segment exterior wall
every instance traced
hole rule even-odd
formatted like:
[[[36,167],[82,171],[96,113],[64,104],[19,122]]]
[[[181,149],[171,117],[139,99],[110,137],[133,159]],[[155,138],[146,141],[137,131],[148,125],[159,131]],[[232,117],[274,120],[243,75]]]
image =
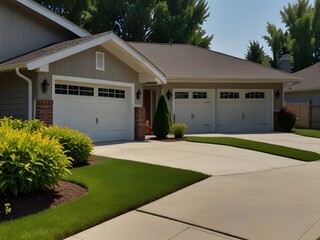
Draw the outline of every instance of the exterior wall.
[[[311,101],[312,104],[315,105],[320,105],[320,90],[316,91],[312,91],[294,92],[286,92],[285,95],[285,102],[294,103],[308,103]]]
[[[42,80],[47,79],[50,85],[48,93],[44,94],[38,89],[37,99],[52,99],[52,75],[57,75],[84,78],[104,80],[119,82],[131,83],[135,83],[135,93],[138,89],[142,90],[142,87],[139,82],[139,78],[138,73],[133,70],[110,53],[103,48],[99,46],[77,54],[51,64],[50,64],[48,73],[40,73],[37,81],[37,85],[41,86]],[[96,61],[95,57],[96,51],[103,52],[105,53],[105,71],[96,70]],[[135,104],[142,105],[142,96],[138,101],[135,96]]]
[[[27,82],[20,78],[16,76],[15,72],[10,72],[6,73],[1,73],[0,76],[0,116],[1,118],[5,116],[9,117],[10,116],[20,119],[24,120],[28,120],[28,86]]]
[[[29,10],[23,8],[15,1],[0,0],[0,31],[2,35],[0,39],[0,62],[2,62],[26,53],[46,46],[55,43],[77,38],[77,36],[63,28],[57,25]]]

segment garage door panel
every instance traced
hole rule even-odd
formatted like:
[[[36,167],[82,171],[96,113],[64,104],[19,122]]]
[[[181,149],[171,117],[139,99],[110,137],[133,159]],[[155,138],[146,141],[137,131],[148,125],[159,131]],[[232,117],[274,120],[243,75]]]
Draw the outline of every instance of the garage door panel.
[[[186,90],[175,90],[175,93],[184,92],[188,92],[188,98],[182,99],[174,99],[174,103],[175,109],[174,107],[175,122],[179,122],[184,123],[188,126],[187,133],[205,133],[212,132],[213,126],[213,117],[214,106],[213,101],[212,90],[205,90],[190,89]],[[202,98],[193,98],[193,92],[200,93],[205,93],[205,95],[201,94]]]
[[[271,107],[272,102],[271,97],[272,97],[271,90],[218,90],[217,103],[217,123],[216,130],[219,132],[263,132],[272,130],[272,122],[271,118],[272,114],[272,105]],[[237,99],[224,99],[228,97],[228,92],[238,93]],[[220,99],[220,95],[224,97],[223,99]],[[221,95],[220,92],[225,92]]]
[[[126,140],[131,139],[129,131],[130,131],[128,122],[130,118],[130,114],[132,113],[130,101],[130,91],[126,88],[124,98],[119,98],[102,96],[98,96],[98,90],[99,86],[94,87],[94,96],[79,96],[64,94],[55,94],[54,101],[54,124],[73,129],[76,129],[88,135],[94,142]],[[107,89],[117,88],[111,85],[111,87],[103,86]],[[77,85],[75,82],[70,85]]]

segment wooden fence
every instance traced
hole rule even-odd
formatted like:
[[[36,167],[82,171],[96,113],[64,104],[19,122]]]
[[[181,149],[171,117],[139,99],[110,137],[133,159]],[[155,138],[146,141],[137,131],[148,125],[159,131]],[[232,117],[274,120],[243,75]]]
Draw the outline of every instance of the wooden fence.
[[[293,111],[297,113],[298,117],[297,124],[296,122],[296,127],[301,128],[320,129],[320,105],[314,105],[307,103],[287,103],[286,105],[290,107]]]

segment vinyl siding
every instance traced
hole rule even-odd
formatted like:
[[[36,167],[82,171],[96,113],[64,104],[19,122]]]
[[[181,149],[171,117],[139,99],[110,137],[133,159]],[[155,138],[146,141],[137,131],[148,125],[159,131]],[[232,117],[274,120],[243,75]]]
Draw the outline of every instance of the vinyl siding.
[[[12,116],[19,119],[26,120],[28,119],[28,87],[27,82],[22,79],[18,78],[13,72],[9,73],[4,73],[0,74],[0,117],[8,116],[6,117]]]
[[[292,92],[286,92],[285,95],[285,102],[294,103],[308,103],[311,101],[312,104],[315,105],[320,105],[320,90],[316,91],[310,91]]]
[[[52,75],[56,75],[74,77],[103,80],[119,82],[131,83],[135,84],[135,90],[140,89],[142,92],[142,87],[139,82],[139,78],[138,73],[133,70],[113,55],[100,46],[93,48],[74,55],[53,63],[49,67],[49,73],[41,73],[40,76],[39,81],[46,79],[50,82],[50,86],[52,86]],[[105,71],[96,70],[96,51],[103,52],[105,53]],[[142,99],[136,100],[136,104],[142,104]],[[39,92],[39,98],[45,98]],[[52,92],[51,87],[49,93],[52,97]]]
[[[0,62],[2,62],[18,56],[55,43],[77,38],[74,34],[57,25],[29,10],[22,8],[19,4],[14,1],[0,0],[0,30],[1,34],[0,43]]]

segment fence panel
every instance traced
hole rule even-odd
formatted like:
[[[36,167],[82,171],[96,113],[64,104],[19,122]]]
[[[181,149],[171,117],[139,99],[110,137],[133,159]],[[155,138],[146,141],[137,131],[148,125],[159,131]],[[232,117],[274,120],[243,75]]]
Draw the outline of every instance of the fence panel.
[[[296,123],[296,127],[301,128],[309,128],[310,126],[310,107],[308,103],[288,103],[287,106],[294,111],[298,115],[298,119]]]
[[[310,128],[313,129],[320,129],[320,105],[310,105]]]

